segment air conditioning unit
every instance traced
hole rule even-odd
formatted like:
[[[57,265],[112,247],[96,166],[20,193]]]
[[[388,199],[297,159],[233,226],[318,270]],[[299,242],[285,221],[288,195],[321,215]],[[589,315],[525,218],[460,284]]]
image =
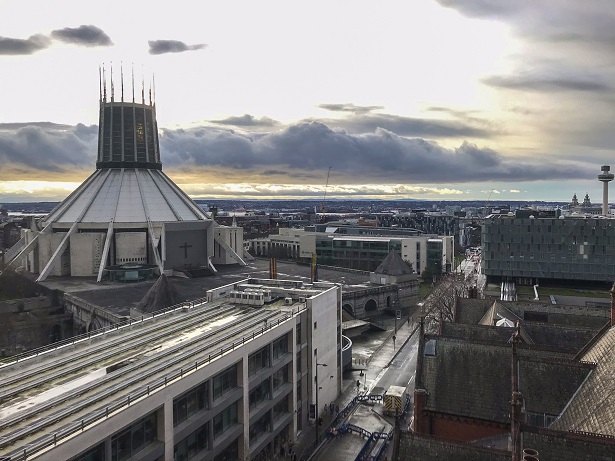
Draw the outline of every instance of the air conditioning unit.
[[[299,297],[299,301],[300,303],[304,303],[306,302],[306,298],[304,297]]]
[[[289,297],[286,297],[284,301],[285,303],[285,305],[292,305],[293,303],[293,298]]]

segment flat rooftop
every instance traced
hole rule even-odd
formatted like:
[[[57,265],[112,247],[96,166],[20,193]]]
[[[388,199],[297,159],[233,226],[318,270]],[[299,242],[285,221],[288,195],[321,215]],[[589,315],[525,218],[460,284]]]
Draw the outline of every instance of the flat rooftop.
[[[51,289],[57,289],[74,295],[89,303],[107,310],[119,316],[129,316],[131,311],[148,292],[155,280],[127,283],[104,280],[97,284],[95,277],[49,277],[42,285]],[[269,278],[269,259],[256,259],[245,266],[236,265],[219,266],[217,275],[190,279],[178,277],[172,277],[168,279],[186,301],[203,298],[208,290],[249,278]],[[369,281],[369,274],[357,273],[356,271],[332,270],[318,267],[318,279],[323,282],[342,283],[344,292],[358,291],[372,286]],[[277,279],[286,279],[299,280],[306,283],[310,282],[310,266],[277,261]]]
[[[156,391],[168,383],[187,375],[190,371],[214,361],[240,344],[248,344],[253,339],[289,321],[306,309],[305,301],[297,296],[308,297],[329,288],[325,286],[319,289],[312,287],[285,289],[274,287],[265,287],[273,292],[272,300],[263,306],[251,306],[234,302],[228,297],[197,304],[191,303],[160,315],[80,337],[75,343],[45,350],[10,363],[0,364],[0,453],[20,455],[26,446],[29,450],[50,444],[54,434],[61,434],[60,438],[80,430],[80,424],[91,425],[105,418],[106,412],[112,413],[123,410],[129,403]],[[293,302],[286,301],[292,291]]]

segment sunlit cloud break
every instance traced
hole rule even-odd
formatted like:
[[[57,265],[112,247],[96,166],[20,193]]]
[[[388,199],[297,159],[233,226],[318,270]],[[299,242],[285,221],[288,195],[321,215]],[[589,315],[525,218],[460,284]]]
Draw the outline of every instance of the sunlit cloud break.
[[[293,198],[318,199],[323,197],[325,190],[324,186],[310,186],[270,184],[258,184],[239,183],[235,184],[178,184],[192,197],[224,198],[241,196],[243,198],[275,198],[284,199]],[[435,197],[464,195],[463,191],[451,188],[412,186],[398,184],[390,185],[336,185],[327,187],[327,199],[349,199],[358,198],[365,199],[372,198],[405,199],[420,197]]]

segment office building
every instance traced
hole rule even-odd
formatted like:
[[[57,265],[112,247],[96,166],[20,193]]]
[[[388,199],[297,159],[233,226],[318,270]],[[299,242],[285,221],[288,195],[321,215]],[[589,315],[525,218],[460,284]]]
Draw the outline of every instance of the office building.
[[[538,284],[548,280],[568,283],[577,282],[611,282],[615,277],[615,220],[606,217],[572,216],[553,218],[539,218],[532,215],[522,218],[510,213],[506,215],[492,215],[484,219],[482,238],[482,269],[489,282],[499,282],[505,280],[511,280],[521,284]]]
[[[310,404],[334,401],[341,389],[341,288],[329,283],[304,284],[299,281],[246,279],[207,292],[207,298],[182,304],[157,314],[98,331],[40,350],[13,357],[0,366],[0,452],[16,460],[188,460],[223,460],[272,459],[272,453],[294,441],[300,431],[314,430],[309,420]]]

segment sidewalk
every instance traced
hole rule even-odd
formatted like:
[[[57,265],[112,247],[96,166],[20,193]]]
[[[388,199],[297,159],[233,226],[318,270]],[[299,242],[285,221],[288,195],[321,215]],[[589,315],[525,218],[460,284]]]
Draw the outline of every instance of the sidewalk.
[[[398,322],[397,332],[392,331],[372,355],[369,359],[362,377],[359,370],[344,373],[341,393],[334,403],[341,409],[345,408],[359,392],[368,393],[377,385],[380,378],[385,372],[397,353],[409,339],[417,326],[412,320],[403,319]],[[307,460],[315,450],[315,430],[313,424],[303,429],[297,440],[294,450],[298,455],[297,460],[302,461]],[[323,414],[324,404],[319,409],[319,415],[323,420],[323,424],[319,428],[321,445],[326,442],[326,431],[336,415],[329,412]],[[393,336],[397,337],[393,345]],[[357,390],[357,380],[360,385]]]

